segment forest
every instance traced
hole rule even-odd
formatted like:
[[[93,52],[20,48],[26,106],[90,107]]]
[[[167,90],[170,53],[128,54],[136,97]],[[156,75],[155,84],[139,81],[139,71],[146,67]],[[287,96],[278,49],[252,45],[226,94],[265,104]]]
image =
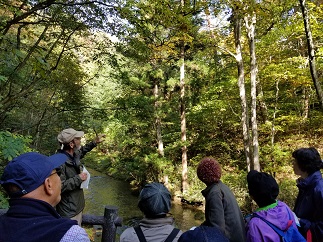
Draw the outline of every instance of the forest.
[[[120,179],[127,180],[136,187],[150,181],[158,181],[166,183],[173,193],[189,201],[201,201],[203,185],[196,176],[196,166],[203,157],[209,156],[219,160],[223,170],[222,180],[232,188],[242,208],[247,209],[246,173],[251,169],[262,170],[274,175],[281,187],[280,199],[292,204],[296,195],[295,179],[291,164],[291,153],[297,148],[313,146],[323,153],[321,142],[323,131],[323,93],[321,88],[323,73],[323,6],[319,0],[192,0],[18,0],[0,0],[0,174],[7,163],[16,156],[27,151],[36,151],[48,155],[54,154],[58,148],[57,135],[63,129],[71,127],[86,133],[84,142],[92,140],[98,133],[106,133],[105,141],[84,159],[86,165]],[[1,192],[0,206],[6,207],[6,196]]]

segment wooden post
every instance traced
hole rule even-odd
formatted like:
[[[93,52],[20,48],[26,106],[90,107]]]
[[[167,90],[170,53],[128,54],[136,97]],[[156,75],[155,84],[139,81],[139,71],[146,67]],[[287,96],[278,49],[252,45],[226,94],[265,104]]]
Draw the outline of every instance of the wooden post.
[[[121,226],[122,220],[118,215],[117,212],[118,212],[118,208],[115,206],[105,206],[104,219],[104,221],[102,233],[102,242],[115,242],[117,225],[118,226]]]

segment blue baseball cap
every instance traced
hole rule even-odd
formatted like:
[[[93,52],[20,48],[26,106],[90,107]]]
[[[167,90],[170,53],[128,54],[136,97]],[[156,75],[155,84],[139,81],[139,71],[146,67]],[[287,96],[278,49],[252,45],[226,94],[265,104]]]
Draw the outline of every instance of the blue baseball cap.
[[[0,181],[0,185],[13,184],[18,186],[21,190],[14,193],[15,197],[19,197],[32,191],[39,187],[51,173],[54,169],[59,167],[64,164],[67,159],[66,155],[60,153],[53,155],[49,157],[35,152],[30,152],[21,155],[13,159],[5,168]]]

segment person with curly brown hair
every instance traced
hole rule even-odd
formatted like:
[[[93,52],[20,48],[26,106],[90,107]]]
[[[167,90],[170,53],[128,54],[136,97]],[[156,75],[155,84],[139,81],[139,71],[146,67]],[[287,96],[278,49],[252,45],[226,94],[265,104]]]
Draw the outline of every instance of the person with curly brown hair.
[[[197,176],[207,187],[201,192],[205,198],[205,220],[202,225],[213,227],[217,227],[228,237],[230,242],[242,242],[246,241],[245,225],[243,216],[234,195],[228,186],[223,183],[220,179],[222,173],[220,164],[213,158],[207,157],[201,160],[197,168]]]

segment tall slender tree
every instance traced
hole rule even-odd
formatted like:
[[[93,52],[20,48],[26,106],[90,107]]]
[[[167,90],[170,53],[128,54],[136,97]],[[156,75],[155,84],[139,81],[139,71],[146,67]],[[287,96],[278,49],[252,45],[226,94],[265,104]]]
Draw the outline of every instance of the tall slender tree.
[[[244,150],[248,172],[251,168],[250,151],[250,136],[248,112],[248,104],[246,95],[245,84],[245,75],[244,64],[242,55],[241,38],[241,26],[242,22],[241,13],[237,7],[233,11],[233,18],[232,16],[234,27],[234,34],[235,46],[236,52],[235,57],[238,69],[238,84],[241,102],[241,123],[243,135]]]
[[[250,72],[251,94],[251,119],[252,141],[252,146],[251,167],[249,168],[260,171],[259,154],[258,132],[257,115],[257,73],[258,71],[256,59],[255,38],[256,16],[256,12],[251,12],[253,13],[245,15],[245,21],[249,43],[250,59]]]
[[[320,82],[318,77],[316,65],[315,50],[314,41],[313,43],[312,33],[310,25],[308,11],[306,5],[306,1],[304,0],[299,0],[300,5],[302,12],[303,19],[305,32],[307,41],[308,54],[309,62],[311,76],[315,87],[316,93],[322,109],[323,111],[323,94]]]

